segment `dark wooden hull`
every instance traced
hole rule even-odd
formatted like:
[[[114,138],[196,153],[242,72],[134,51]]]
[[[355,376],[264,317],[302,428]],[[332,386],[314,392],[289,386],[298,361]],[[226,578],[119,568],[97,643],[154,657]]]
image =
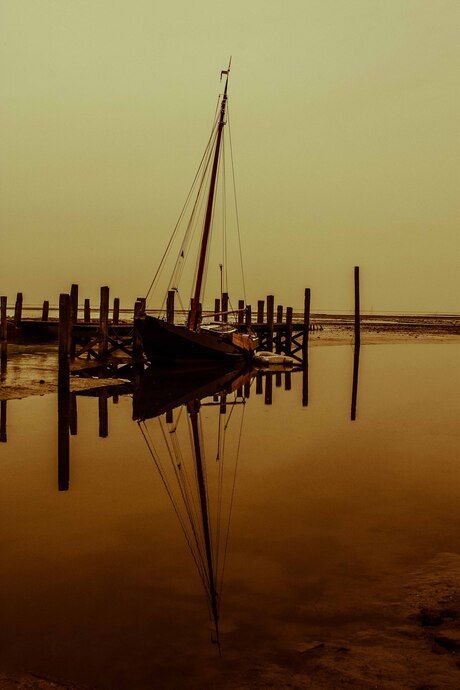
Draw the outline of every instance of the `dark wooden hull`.
[[[197,333],[183,326],[174,325],[160,319],[147,315],[135,321],[135,326],[142,340],[145,355],[150,362],[160,362],[173,365],[197,365],[208,362],[226,362],[235,366],[251,359],[253,353],[233,344],[227,335],[218,335],[202,331]]]

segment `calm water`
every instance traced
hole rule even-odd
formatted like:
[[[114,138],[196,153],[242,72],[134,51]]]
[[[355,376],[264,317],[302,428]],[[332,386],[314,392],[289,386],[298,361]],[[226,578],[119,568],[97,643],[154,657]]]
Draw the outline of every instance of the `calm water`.
[[[174,508],[139,426],[132,418],[132,397],[108,400],[108,436],[101,439],[98,398],[77,396],[78,432],[70,438],[70,490],[58,491],[57,396],[32,397],[7,403],[7,442],[0,444],[1,505],[0,634],[0,671],[26,671],[107,688],[216,688],[235,677],[248,678],[265,664],[289,665],[289,654],[302,641],[338,638],[379,615],[378,604],[391,599],[395,583],[439,552],[457,550],[460,525],[459,497],[460,345],[407,344],[362,346],[361,350],[356,422],[350,419],[354,351],[346,346],[313,348],[309,357],[308,406],[302,405],[302,373],[292,373],[289,391],[284,376],[272,380],[272,405],[265,404],[265,390],[258,395],[254,379],[247,398],[228,396],[224,415],[219,403],[201,406],[199,417],[207,477],[209,517],[213,536],[217,540],[217,504],[222,507],[220,557],[226,556],[223,580],[218,566],[220,649],[210,641],[216,635],[209,618],[204,588],[175,511],[184,516],[170,465],[165,479],[174,495]],[[186,409],[174,412],[172,425],[163,418],[146,420],[144,429],[156,459],[168,466],[170,452],[193,481],[190,416]]]

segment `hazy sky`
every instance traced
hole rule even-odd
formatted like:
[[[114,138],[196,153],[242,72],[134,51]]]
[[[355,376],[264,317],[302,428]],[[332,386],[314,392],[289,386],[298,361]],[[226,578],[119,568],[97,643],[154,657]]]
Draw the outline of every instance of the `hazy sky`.
[[[99,285],[107,284],[125,302],[145,293],[177,218],[207,139],[220,86],[219,73],[233,55],[230,89],[231,122],[249,303],[274,292],[277,304],[302,306],[304,287],[312,287],[312,309],[353,308],[353,265],[361,266],[363,309],[458,312],[460,255],[459,224],[460,140],[460,0],[235,0],[225,3],[207,0],[157,2],[149,0],[3,0],[0,6],[0,123],[3,141],[0,163],[0,293],[11,296],[22,289],[27,303],[54,300],[74,282],[80,283],[81,297],[98,295]]]

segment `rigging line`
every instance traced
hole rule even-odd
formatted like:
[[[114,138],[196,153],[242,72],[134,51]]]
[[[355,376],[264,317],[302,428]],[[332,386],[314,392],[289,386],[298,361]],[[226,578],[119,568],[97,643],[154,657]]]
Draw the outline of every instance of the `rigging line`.
[[[226,565],[230,531],[231,518],[233,507],[235,493],[237,472],[238,468],[241,444],[243,426],[245,417],[246,405],[243,405],[243,409],[242,413],[237,447],[234,473],[233,477],[233,481],[230,499],[230,504],[225,541],[222,569],[219,581],[220,603],[222,599],[222,595],[224,579],[224,574]]]
[[[198,205],[202,209],[204,196],[203,191],[204,185],[208,175],[215,141],[217,137],[217,121],[216,123],[208,145],[207,154],[207,159],[202,167],[202,175],[195,200],[178,256],[171,276],[170,285],[174,285],[179,282],[182,274],[186,256],[190,248],[190,242],[195,232],[196,226],[197,211]]]
[[[212,134],[207,148],[207,160],[201,162],[200,169],[202,173],[192,210],[187,224],[185,233],[168,283],[168,289],[175,288],[177,292],[190,249],[193,238],[196,231],[197,221],[197,216],[201,211],[203,204],[204,195],[203,191],[204,185],[209,174],[210,163],[215,139],[217,135],[217,124],[216,122],[215,130]],[[164,309],[166,300],[166,293],[163,298],[162,309]],[[197,189],[195,183],[193,189]],[[185,215],[185,210],[181,217]]]
[[[180,475],[180,470],[175,460],[168,441],[167,435],[166,435],[162,419],[158,417],[159,424],[172,466],[174,474],[176,478],[179,489],[188,519],[192,533],[194,537],[197,548],[199,551],[200,547],[196,529],[190,509],[189,501],[184,491],[184,487],[182,479]]]
[[[193,181],[178,219],[174,228],[173,233],[167,245],[166,249],[146,294],[146,300],[147,300],[157,278],[163,267],[166,257],[169,252],[170,248],[188,204],[197,180],[201,168],[211,141],[213,137],[213,133],[216,125],[214,125],[210,136],[198,168]],[[218,110],[218,105],[216,111]]]
[[[235,208],[237,229],[239,250],[241,273],[242,273],[243,293],[245,304],[247,301],[246,294],[246,290],[244,269],[242,248],[238,207],[236,190],[236,186],[233,151],[230,120],[230,114],[228,106],[227,107],[228,136],[230,145],[231,163],[233,184]]]
[[[165,488],[178,520],[186,541],[198,571],[201,580],[206,592],[207,592],[210,597],[210,589],[207,580],[203,575],[195,552],[193,548],[183,520],[181,516],[173,494],[169,486],[158,458],[155,455],[153,451],[153,443],[144,420],[144,430],[141,426],[142,422],[138,422],[138,426],[143,436],[150,454],[153,459]]]

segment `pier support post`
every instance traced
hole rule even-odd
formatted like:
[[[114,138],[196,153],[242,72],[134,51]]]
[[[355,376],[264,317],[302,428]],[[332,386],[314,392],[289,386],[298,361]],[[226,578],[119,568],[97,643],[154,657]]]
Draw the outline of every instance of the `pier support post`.
[[[58,331],[59,351],[59,360],[67,358],[70,352],[71,324],[71,313],[70,296],[67,294],[61,294],[59,301],[59,327]]]
[[[98,353],[101,358],[106,358],[108,349],[108,323],[109,301],[109,286],[104,286],[100,288],[100,307],[99,330],[99,342]]]
[[[238,303],[238,324],[243,324],[245,315],[244,311],[245,309],[245,305],[244,300],[239,300]]]
[[[258,300],[257,305],[257,323],[261,325],[264,321],[264,300]]]
[[[286,323],[285,346],[285,354],[290,356],[292,347],[292,334],[293,328],[292,330],[293,308],[291,307],[287,307],[286,312]]]
[[[279,354],[282,352],[282,339],[283,333],[282,329],[279,329],[276,335],[276,353]],[[282,326],[283,318],[283,306],[279,305],[278,304],[276,314],[276,322],[278,326]]]
[[[14,322],[17,326],[19,324],[22,318],[23,297],[23,293],[19,292],[17,294],[15,306],[14,318]]]
[[[113,308],[112,321],[113,325],[118,325],[119,323],[120,303],[120,299],[116,297],[115,299],[114,297]]]
[[[222,321],[224,322],[228,322],[228,309],[229,297],[228,293],[224,292],[222,294]]]
[[[72,325],[76,323],[78,319],[78,284],[72,284],[71,287],[70,297],[71,307],[71,319]]]
[[[273,339],[274,317],[274,295],[268,295],[267,298],[267,350],[272,352],[273,348]]]
[[[252,321],[252,312],[251,305],[246,305],[245,312],[245,322],[246,326],[250,326]]]
[[[86,323],[90,323],[91,321],[91,314],[90,299],[86,298],[85,297],[84,304],[84,322]]]
[[[42,310],[42,314],[41,319],[43,322],[47,322],[49,318],[49,302],[50,301],[47,300],[43,301]]]
[[[310,311],[311,293],[310,288],[306,288],[304,298],[304,329],[302,345],[302,356],[304,364],[308,365],[308,343],[309,339],[310,319]]]
[[[6,369],[7,355],[7,296],[0,296],[0,344],[1,354],[0,352],[1,360],[1,373],[3,374]]]
[[[136,326],[136,320],[140,318],[142,314],[142,302],[139,300],[137,300],[134,307],[134,322],[133,345],[132,354],[135,359],[142,356],[142,341]]]
[[[168,323],[174,324],[175,301],[175,290],[169,290],[167,296],[166,319]]]

